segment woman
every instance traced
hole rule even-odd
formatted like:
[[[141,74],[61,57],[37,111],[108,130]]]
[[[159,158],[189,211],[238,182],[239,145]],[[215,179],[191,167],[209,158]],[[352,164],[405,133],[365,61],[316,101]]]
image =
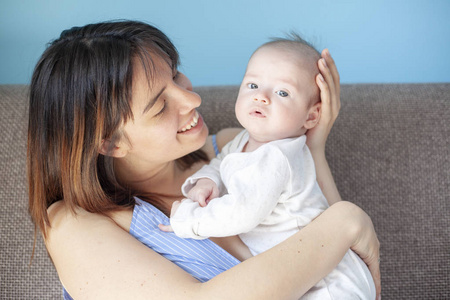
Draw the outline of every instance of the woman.
[[[243,262],[202,283],[186,272],[181,264],[175,264],[139,241],[133,231],[137,208],[152,204],[168,215],[172,202],[181,198],[180,187],[184,180],[214,156],[206,125],[196,111],[201,101],[186,77],[177,71],[178,53],[166,36],[154,27],[138,22],[111,22],[90,25],[65,31],[44,53],[37,65],[31,82],[28,142],[28,165],[30,214],[43,235],[49,253],[65,288],[73,298],[186,299],[285,299],[298,298],[335,267],[350,247],[359,254],[369,266],[379,289],[378,242],[369,217],[353,204],[340,201],[328,209],[312,223],[284,242],[253,258],[237,237],[214,241]],[[318,180],[329,202],[334,203],[340,199],[324,155],[325,142],[339,109],[339,76],[329,53],[324,51],[325,63],[318,64],[325,80],[317,79],[323,103],[322,121],[308,135],[308,142],[317,165]],[[229,129],[218,133],[217,140],[220,148],[236,134],[236,130]]]

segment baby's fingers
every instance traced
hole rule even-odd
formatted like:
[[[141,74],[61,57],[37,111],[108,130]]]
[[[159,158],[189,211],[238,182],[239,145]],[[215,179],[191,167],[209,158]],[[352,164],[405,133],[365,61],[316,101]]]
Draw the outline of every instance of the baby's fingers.
[[[188,192],[187,197],[193,201],[198,202],[201,207],[207,206],[206,205],[206,200],[209,193],[203,189],[196,187],[195,187]]]
[[[205,207],[207,204],[207,195],[204,191],[200,193],[199,193],[196,198],[195,201],[197,201],[201,207]]]
[[[172,226],[171,225],[167,225],[159,224],[158,226],[161,231],[168,232],[173,232]]]

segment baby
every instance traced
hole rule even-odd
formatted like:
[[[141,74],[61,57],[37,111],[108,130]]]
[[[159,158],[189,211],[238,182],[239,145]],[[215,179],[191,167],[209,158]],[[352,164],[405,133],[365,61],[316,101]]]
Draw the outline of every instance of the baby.
[[[318,123],[321,110],[320,94],[315,79],[319,71],[317,65],[320,55],[315,49],[297,36],[290,39],[278,39],[267,43],[258,48],[250,58],[238,95],[235,108],[237,119],[245,130],[223,148],[222,152],[207,165],[186,180],[182,188],[183,193],[188,199],[173,204],[170,221],[171,227],[179,237],[200,239],[238,234],[254,256],[276,245],[300,230],[327,208],[328,204],[317,183],[313,158],[306,144],[306,132]],[[349,250],[339,265],[307,293],[301,299],[375,299],[374,282],[366,265],[356,254]]]

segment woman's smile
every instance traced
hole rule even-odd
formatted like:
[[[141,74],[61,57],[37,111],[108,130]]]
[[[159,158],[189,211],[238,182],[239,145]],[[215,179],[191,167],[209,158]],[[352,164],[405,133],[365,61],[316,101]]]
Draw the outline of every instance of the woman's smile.
[[[191,130],[199,125],[203,125],[202,117],[201,117],[197,111],[194,111],[194,113],[192,117],[181,129],[176,132],[179,133],[184,133]],[[203,126],[199,126],[200,129]]]

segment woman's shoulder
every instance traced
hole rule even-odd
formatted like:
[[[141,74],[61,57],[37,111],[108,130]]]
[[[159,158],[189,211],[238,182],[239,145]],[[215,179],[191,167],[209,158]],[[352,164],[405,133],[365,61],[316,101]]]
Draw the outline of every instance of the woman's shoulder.
[[[48,229],[45,244],[63,285],[72,297],[79,298],[94,297],[105,293],[120,298],[127,298],[125,293],[130,293],[132,299],[138,298],[132,292],[148,295],[153,291],[158,290],[158,285],[162,285],[175,282],[180,276],[173,264],[140,242],[127,231],[123,229],[123,225],[117,223],[123,222],[127,215],[123,213],[116,213],[111,217],[88,212],[77,207],[74,212],[65,201],[59,201],[49,207],[48,211],[51,225]],[[148,281],[151,275],[159,273],[158,280]],[[170,278],[175,278],[173,282]]]
[[[93,222],[103,221],[114,224],[126,229],[131,221],[132,213],[133,208],[128,208],[120,210],[106,214],[95,213],[91,213],[84,209],[76,206],[72,209],[66,201],[61,200],[52,204],[47,210],[47,212],[51,226],[47,229],[57,228],[64,225],[68,225],[75,220],[80,226],[80,222]]]
[[[49,225],[45,227],[47,236],[54,237],[57,233],[76,228],[79,226],[73,226],[82,220],[82,216],[88,216],[89,214],[84,210],[80,208],[76,208],[72,209],[65,200],[61,200],[52,204],[47,210],[48,217],[49,221]],[[55,239],[53,238],[47,238],[50,241]]]
[[[110,213],[108,216],[96,213],[91,213],[79,207],[71,208],[66,201],[61,200],[52,204],[47,210],[50,225],[46,227],[46,244],[49,251],[53,244],[60,245],[67,243],[73,243],[74,239],[67,239],[66,236],[76,237],[80,237],[80,246],[89,236],[102,235],[106,231],[115,230],[128,231],[131,223],[132,214],[132,210],[124,210]]]

